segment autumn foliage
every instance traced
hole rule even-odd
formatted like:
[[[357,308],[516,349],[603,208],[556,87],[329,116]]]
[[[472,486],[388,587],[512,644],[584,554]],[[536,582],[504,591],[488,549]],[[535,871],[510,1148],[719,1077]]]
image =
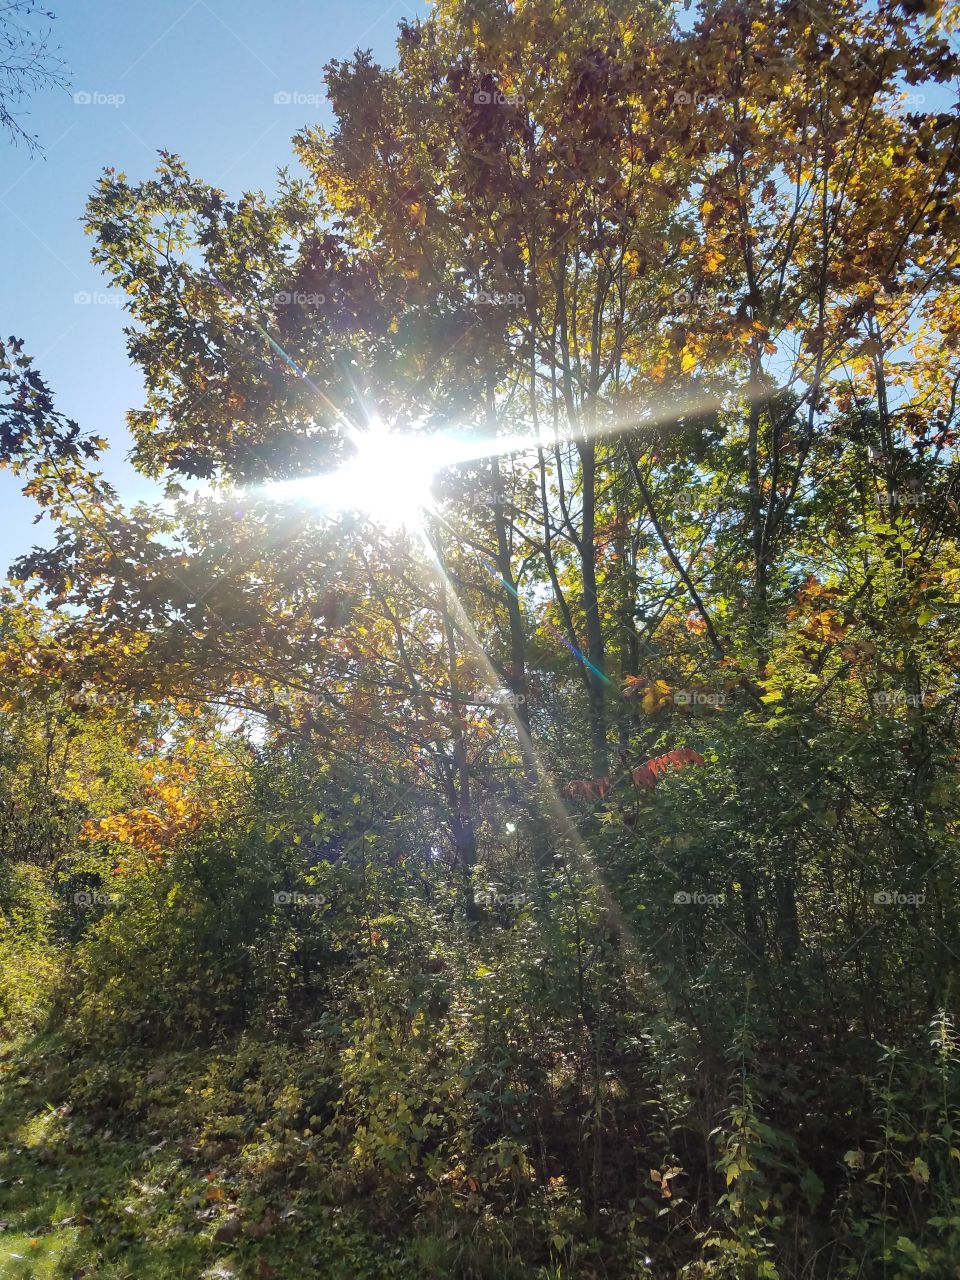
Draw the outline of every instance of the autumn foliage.
[[[675,749],[650,759],[629,771],[630,778],[636,787],[644,789],[651,789],[657,785],[658,776],[671,767],[681,768],[689,764],[696,764],[702,766],[706,763],[703,756],[694,749],[685,747]],[[611,780],[608,776],[593,781],[574,779],[566,785],[565,792],[569,797],[588,801],[604,800],[610,788]]]
[[[273,192],[225,192],[164,151],[154,174],[102,173],[85,211],[94,261],[126,301],[128,349],[145,389],[129,417],[135,466],[164,485],[164,500],[132,505],[103,478],[104,439],[69,419],[18,338],[0,343],[0,459],[39,508],[38,545],[17,561],[0,607],[0,1016],[11,1033],[53,1029],[75,1076],[43,1088],[43,1113],[11,1123],[9,1146],[65,1173],[108,1150],[105,1128],[130,1139],[115,1217],[91,1230],[83,1264],[127,1275],[133,1227],[190,1255],[172,1273],[366,1277],[571,1280],[662,1274],[689,1280],[898,1280],[955,1275],[960,1252],[960,905],[960,642],[960,141],[958,11],[940,4],[711,2],[680,13],[645,3],[437,0],[425,21],[400,25],[395,66],[361,52],[326,68],[331,127],[305,121]],[[395,444],[398,475],[325,502],[370,438]],[[401,525],[388,501],[425,478],[401,470],[405,450],[431,468],[429,498]],[[35,1081],[45,1049],[28,1042],[6,1080]],[[26,1231],[31,1190],[4,1176]]]

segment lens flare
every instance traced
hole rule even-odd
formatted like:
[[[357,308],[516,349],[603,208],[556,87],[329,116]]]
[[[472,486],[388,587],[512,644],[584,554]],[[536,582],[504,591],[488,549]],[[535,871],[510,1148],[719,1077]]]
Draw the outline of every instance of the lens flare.
[[[424,512],[432,507],[432,484],[443,458],[438,456],[435,442],[414,435],[392,433],[376,421],[369,429],[356,435],[354,457],[336,472],[321,482],[332,505],[340,509],[353,509],[364,512],[385,528],[418,528]]]

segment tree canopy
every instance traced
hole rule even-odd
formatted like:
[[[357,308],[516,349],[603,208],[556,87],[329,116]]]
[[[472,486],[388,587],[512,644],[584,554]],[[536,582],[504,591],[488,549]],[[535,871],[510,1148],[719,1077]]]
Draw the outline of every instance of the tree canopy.
[[[960,119],[955,108],[957,9],[933,5],[711,0],[690,24],[654,1],[437,0],[428,22],[400,24],[395,66],[360,52],[325,69],[334,127],[304,127],[273,193],[219,191],[166,152],[150,178],[105,171],[85,210],[94,260],[126,300],[128,353],[145,378],[146,402],[128,413],[135,466],[164,486],[165,500],[130,508],[97,471],[106,442],[68,419],[17,338],[1,346],[0,455],[38,505],[47,543],[16,563],[2,609],[0,789],[4,838],[0,1001],[11,1024],[61,1021],[74,1053],[242,1041],[243,1080],[280,1072],[289,1117],[263,1121],[260,1176],[309,1218],[317,1195],[346,1203],[361,1235],[395,1219],[436,1241],[434,1261],[411,1245],[386,1272],[355,1255],[351,1274],[750,1277],[949,1276],[960,1261],[959,1047],[952,1017],[958,961],[960,489],[956,445],[960,357]],[[279,1210],[236,1150],[222,1160],[252,1186],[220,1245],[240,1237],[267,1277]]]

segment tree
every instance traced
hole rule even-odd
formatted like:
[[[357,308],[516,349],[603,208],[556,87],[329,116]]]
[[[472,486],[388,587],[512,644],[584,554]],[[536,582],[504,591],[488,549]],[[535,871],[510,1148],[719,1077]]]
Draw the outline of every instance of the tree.
[[[0,125],[15,142],[24,142],[31,151],[39,150],[39,140],[20,124],[20,104],[31,94],[44,87],[65,87],[68,82],[66,65],[51,44],[48,31],[33,31],[28,24],[32,18],[53,19],[53,13],[38,7],[38,0],[5,0],[0,6]]]
[[[94,829],[142,878],[141,935],[105,924],[97,971],[152,1010],[149,979],[123,988],[116,955],[172,954],[148,914],[182,872],[229,912],[194,909],[190,934],[205,957],[232,935],[221,969],[230,989],[333,991],[343,955],[355,966],[341,993],[355,1030],[337,1125],[364,1129],[358,1157],[405,1179],[422,1158],[434,1209],[463,1176],[415,1148],[432,1119],[389,1141],[382,1106],[391,1061],[412,1072],[469,1041],[501,1093],[448,1122],[458,1156],[515,1094],[538,1099],[509,1132],[526,1144],[514,1167],[520,1202],[535,1142],[538,1178],[571,1177],[594,1235],[645,1203],[664,1268],[759,1277],[876,1270],[890,1260],[889,1223],[926,1220],[927,1188],[941,1196],[928,1230],[948,1224],[958,1185],[949,1106],[930,1099],[954,1068],[947,1019],[960,932],[954,891],[960,808],[955,619],[960,600],[956,448],[960,135],[953,113],[905,110],[907,89],[955,81],[960,63],[936,21],[903,6],[712,4],[686,32],[655,5],[439,2],[426,24],[401,26],[396,69],[361,54],[327,69],[335,126],[295,139],[307,176],[282,175],[278,195],[228,198],[166,154],[151,180],[105,173],[87,208],[95,259],[130,301],[129,351],[146,378],[147,402],[130,416],[138,467],[167,482],[167,503],[127,511],[94,470],[101,444],[58,415],[48,388],[15,342],[5,346],[0,448],[57,529],[57,542],[16,567],[26,591],[56,610],[28,669],[123,697],[149,717],[179,709],[169,754],[169,815],[134,795]],[[475,457],[437,470],[433,507],[415,531],[385,528],[373,515],[278,501],[272,483],[333,474],[378,416],[413,442],[457,433]],[[271,923],[243,898],[277,866],[342,890],[347,907],[328,931]],[[233,928],[298,956],[296,981],[242,957]],[[434,964],[457,969],[456,1000],[428,986]],[[197,751],[223,771],[224,799],[196,768]],[[938,1266],[952,1246],[919,1233],[921,1247]],[[878,1044],[894,1046],[877,1104]],[[922,1056],[933,1025],[940,1077]],[[549,1146],[568,1110],[576,1133]],[[524,898],[519,917],[496,900]]]

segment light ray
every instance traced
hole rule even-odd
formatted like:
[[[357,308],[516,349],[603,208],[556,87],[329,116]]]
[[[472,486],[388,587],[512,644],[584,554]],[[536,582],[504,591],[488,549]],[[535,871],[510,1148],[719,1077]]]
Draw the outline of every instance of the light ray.
[[[650,406],[641,414],[618,415],[588,427],[581,422],[567,425],[563,436],[516,434],[488,436],[388,432],[373,414],[367,429],[358,427],[326,394],[288,352],[212,272],[211,282],[245,317],[259,335],[346,428],[356,456],[338,470],[314,476],[273,483],[250,490],[234,490],[240,498],[251,491],[278,501],[306,501],[320,509],[335,511],[359,508],[388,527],[416,528],[423,511],[431,509],[430,487],[439,471],[488,458],[536,452],[565,443],[611,438],[637,428],[653,428],[686,416],[717,408],[717,398],[705,392],[686,393],[678,405]],[[607,678],[561,635],[562,642],[600,678]],[[764,394],[761,389],[740,388],[750,399]],[[388,480],[392,471],[396,485],[392,486]],[[366,466],[366,479],[359,473]]]
[[[589,670],[596,676],[610,686],[615,687],[613,683],[606,674],[596,667],[578,647],[549,622],[545,622],[546,628]],[[495,563],[481,552],[477,551],[478,558],[492,574],[503,588],[509,592],[519,601],[521,600],[519,593],[500,573]]]
[[[597,864],[589,850],[523,722],[512,705],[508,703],[503,708],[504,714],[508,716],[519,741],[524,758],[532,765],[551,825],[558,836],[567,843],[578,871],[585,874],[595,886],[610,920],[624,948],[642,973],[649,977],[649,972],[630,925],[610,891]],[[434,569],[446,588],[446,593],[460,630],[493,690],[500,692],[500,679],[486,652],[446,570],[440,553],[426,529],[421,526],[420,539]]]

